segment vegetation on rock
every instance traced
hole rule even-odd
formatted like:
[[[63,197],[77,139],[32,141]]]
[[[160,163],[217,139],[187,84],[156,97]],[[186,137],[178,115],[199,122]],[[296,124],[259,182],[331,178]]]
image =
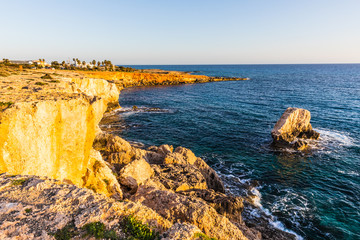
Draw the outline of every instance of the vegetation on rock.
[[[128,215],[124,220],[124,225],[125,229],[124,230],[131,235],[130,239],[136,240],[152,240],[159,239],[159,233],[153,230],[151,230],[149,226],[136,219],[133,215]]]
[[[211,238],[206,235],[203,233],[195,233],[194,236],[194,238],[201,240],[218,240],[215,238]]]
[[[105,225],[103,223],[99,222],[93,222],[85,225],[81,228],[86,232],[85,235],[86,236],[91,236],[96,238],[97,239],[107,239],[114,240],[119,239],[119,238],[114,230],[107,230]]]

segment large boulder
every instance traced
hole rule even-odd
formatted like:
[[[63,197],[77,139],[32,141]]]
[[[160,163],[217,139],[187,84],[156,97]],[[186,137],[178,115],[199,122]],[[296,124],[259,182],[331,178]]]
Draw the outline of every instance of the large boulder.
[[[123,167],[119,173],[119,178],[118,178],[121,185],[126,186],[130,191],[132,193],[136,192],[138,186],[153,176],[154,172],[154,171],[148,163],[142,158],[133,161],[127,165],[124,168]]]
[[[102,158],[99,152],[92,149],[90,156],[90,162],[87,169],[86,173],[83,178],[83,185],[87,188],[91,189],[97,193],[101,193],[119,200],[123,199],[123,194],[119,184],[114,174],[107,164]]]
[[[318,139],[320,135],[319,133],[312,129],[312,127],[310,123],[311,115],[309,111],[304,109],[288,107],[281,117],[277,122],[271,132],[271,135],[273,139],[273,145],[281,147],[292,147],[296,149],[301,150],[305,149],[307,146],[305,139]]]

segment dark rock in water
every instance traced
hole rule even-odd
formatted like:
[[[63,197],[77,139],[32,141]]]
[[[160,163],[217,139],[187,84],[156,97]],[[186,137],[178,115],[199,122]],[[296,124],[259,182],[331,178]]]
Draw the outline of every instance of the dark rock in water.
[[[304,150],[309,146],[305,139],[318,139],[320,135],[319,133],[312,129],[312,127],[310,123],[311,115],[309,111],[304,109],[288,107],[276,124],[271,132],[273,140],[273,145],[279,147],[290,147],[294,148],[298,150]]]

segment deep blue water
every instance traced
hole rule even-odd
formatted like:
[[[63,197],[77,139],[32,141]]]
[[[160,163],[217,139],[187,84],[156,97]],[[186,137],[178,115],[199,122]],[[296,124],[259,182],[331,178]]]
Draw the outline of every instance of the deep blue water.
[[[235,81],[161,87],[151,87],[126,89],[121,92],[120,104],[123,108],[135,105],[142,107],[157,107],[169,111],[154,113],[123,113],[121,117],[128,126],[121,134],[126,139],[142,142],[149,145],[171,144],[175,146],[181,145],[192,149],[196,155],[202,157],[222,175],[231,191],[236,194],[236,180],[256,179],[260,182],[261,204],[288,228],[306,239],[360,239],[360,65],[355,64],[337,65],[202,65],[168,66],[132,66],[138,68],[155,68],[167,70],[196,71],[211,76],[251,77],[250,81]],[[307,154],[292,152],[275,152],[268,146],[271,142],[270,131],[285,109],[290,106],[308,109],[312,113],[312,126],[321,133],[321,139],[317,145],[317,149]]]

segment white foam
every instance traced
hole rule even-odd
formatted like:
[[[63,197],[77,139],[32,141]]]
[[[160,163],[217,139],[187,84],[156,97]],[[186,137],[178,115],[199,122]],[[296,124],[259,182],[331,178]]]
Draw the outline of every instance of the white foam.
[[[279,221],[270,221],[270,223],[272,226],[285,232],[291,233],[291,234],[295,235],[296,239],[299,240],[303,240],[304,238],[293,231],[288,229]]]
[[[345,133],[343,132],[332,130],[331,131],[326,129],[314,129],[320,133],[320,143],[321,141],[324,142],[326,144],[333,143],[338,144],[344,146],[354,146],[355,144],[354,140]]]
[[[296,239],[299,240],[303,240],[304,238],[293,231],[286,228],[282,222],[278,221],[276,217],[271,214],[271,211],[270,211],[262,206],[261,201],[261,194],[258,190],[257,188],[253,188],[249,191],[256,196],[256,198],[252,201],[254,201],[254,205],[260,208],[266,215],[271,216],[271,219],[273,219],[273,220],[269,220],[270,224],[274,227],[285,232],[291,233],[291,234],[295,235]],[[280,201],[283,205],[288,198],[288,196],[285,196],[284,198],[280,200]],[[255,215],[255,216],[259,215],[258,213],[254,212],[250,213]]]
[[[360,173],[356,171],[348,171],[338,170],[337,172],[339,173],[348,175],[353,176],[360,176]]]

